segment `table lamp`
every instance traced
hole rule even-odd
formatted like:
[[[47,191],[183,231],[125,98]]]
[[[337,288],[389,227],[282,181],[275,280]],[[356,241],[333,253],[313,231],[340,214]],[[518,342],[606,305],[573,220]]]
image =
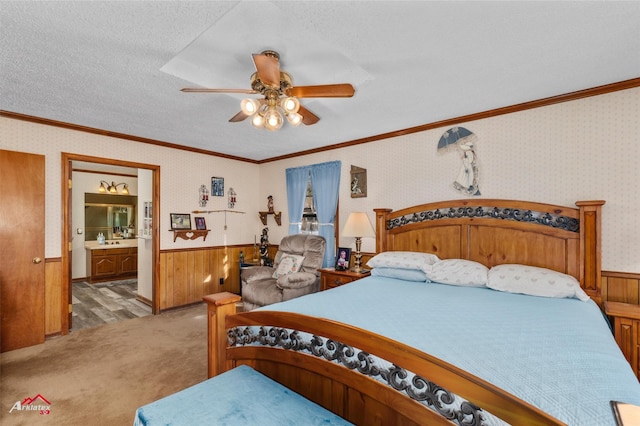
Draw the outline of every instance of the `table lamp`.
[[[351,212],[342,231],[342,236],[349,237],[355,237],[355,245],[354,266],[350,269],[354,272],[360,273],[362,271],[361,264],[361,237],[376,237],[375,231],[366,213],[362,212]]]

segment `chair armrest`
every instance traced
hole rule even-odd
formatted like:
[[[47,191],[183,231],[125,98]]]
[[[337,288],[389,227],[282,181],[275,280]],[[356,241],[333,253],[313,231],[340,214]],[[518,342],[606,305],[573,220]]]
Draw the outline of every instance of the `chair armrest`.
[[[256,266],[258,267],[253,267],[242,271],[241,278],[246,284],[251,282],[268,278],[272,278],[274,272],[274,268],[269,267],[265,266]]]
[[[285,289],[297,289],[306,287],[314,284],[317,279],[318,278],[316,274],[308,272],[296,272],[292,273],[278,277],[276,284],[278,288]]]

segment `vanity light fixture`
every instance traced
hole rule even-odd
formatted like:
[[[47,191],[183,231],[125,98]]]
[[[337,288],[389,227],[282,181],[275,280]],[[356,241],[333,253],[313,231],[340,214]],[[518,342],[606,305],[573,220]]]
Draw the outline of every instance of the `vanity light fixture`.
[[[118,192],[117,187],[121,185],[123,185],[123,187],[121,191],[121,194],[127,195],[129,194],[128,185],[125,183],[121,183],[115,184],[117,183],[113,182],[110,184],[103,180],[101,181],[100,182],[100,188],[97,190],[101,193],[106,193],[117,194]]]

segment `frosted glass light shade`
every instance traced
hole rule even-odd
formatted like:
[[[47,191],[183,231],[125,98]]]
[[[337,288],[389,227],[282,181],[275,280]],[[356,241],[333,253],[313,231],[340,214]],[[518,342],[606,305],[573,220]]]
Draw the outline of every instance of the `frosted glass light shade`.
[[[275,108],[270,108],[265,115],[265,120],[264,127],[269,130],[277,130],[281,128],[283,124],[283,118],[279,111]]]
[[[257,128],[261,128],[264,127],[264,122],[265,124],[264,118],[263,116],[259,114],[255,114],[252,119],[251,122],[253,126]]]
[[[300,105],[298,99],[294,97],[288,97],[286,98],[285,98],[281,101],[281,105],[285,112],[290,113],[297,113],[299,109]]]
[[[249,116],[254,114],[258,109],[259,105],[258,102],[253,99],[243,99],[241,102],[241,109],[243,113]]]
[[[288,114],[287,115],[287,119],[292,126],[298,126],[302,121],[302,117],[300,114],[296,113],[290,113]]]

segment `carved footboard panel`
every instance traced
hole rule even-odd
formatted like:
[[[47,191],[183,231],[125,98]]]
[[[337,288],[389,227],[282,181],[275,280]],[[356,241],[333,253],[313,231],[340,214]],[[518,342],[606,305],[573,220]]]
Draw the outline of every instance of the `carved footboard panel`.
[[[205,296],[209,308],[210,346],[210,377],[241,364],[248,365],[355,424],[454,424],[467,425],[498,424],[500,419],[510,424],[557,425],[562,423],[512,395],[446,362],[384,337],[342,323],[291,313],[260,311],[232,314],[239,297],[229,293]],[[215,352],[217,339],[227,342],[223,352]]]

